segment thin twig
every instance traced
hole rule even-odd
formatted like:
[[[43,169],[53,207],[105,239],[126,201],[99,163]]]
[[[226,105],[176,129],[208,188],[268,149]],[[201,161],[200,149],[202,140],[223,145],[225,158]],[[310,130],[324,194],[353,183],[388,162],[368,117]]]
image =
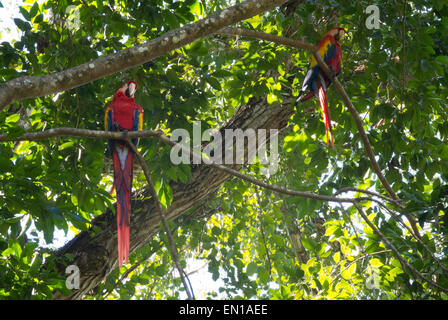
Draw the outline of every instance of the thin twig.
[[[361,208],[358,203],[354,202],[354,205],[358,211],[361,216],[367,224],[381,239],[386,246],[390,248],[398,260],[399,260],[403,267],[403,270],[406,268],[411,271],[412,274],[417,277],[426,282],[431,286],[448,294],[448,289],[441,286],[432,280],[428,278],[416,269],[403,258],[400,253],[396,248],[384,235],[368,218]]]
[[[341,194],[341,193],[352,192],[357,192],[366,194],[383,199],[384,200],[390,202],[394,204],[400,208],[403,209],[404,207],[402,203],[388,197],[382,195],[376,192],[375,192],[368,190],[364,190],[359,188],[351,187],[347,187],[340,189],[335,193],[334,194],[335,196]]]
[[[178,271],[189,300],[194,300],[194,294],[191,288],[191,284],[188,279],[188,284],[186,278],[187,276],[180,263],[176,247],[166,219],[166,211],[164,210],[156,191],[153,183],[151,178],[149,169],[144,159],[139,152],[129,137],[125,140],[134,153],[138,160],[142,168],[146,178],[148,184],[149,190],[153,196],[156,202],[158,210],[168,241],[169,247],[173,261]]]
[[[261,234],[266,253],[266,258],[268,263],[269,269],[269,277],[273,276],[272,275],[272,264],[271,262],[269,250],[267,246],[265,234],[262,222],[262,218],[261,216],[263,212],[262,210],[260,198],[258,193],[258,189],[256,187],[255,192],[259,211],[258,218],[259,221]]]
[[[448,269],[443,264],[434,254],[430,249],[423,241],[420,236],[419,238],[413,234],[413,230],[402,221],[399,215],[382,203],[380,202],[375,202],[383,208],[397,221],[410,233],[425,250],[438,265],[442,268],[444,272],[448,275]]]
[[[387,249],[383,250],[367,254],[365,252],[364,255],[352,261],[340,272],[331,280],[330,285],[340,277],[345,270],[346,270],[352,265],[358,261],[376,255],[384,253],[391,252],[391,250],[390,249]],[[330,276],[331,278],[332,274],[330,274]]]

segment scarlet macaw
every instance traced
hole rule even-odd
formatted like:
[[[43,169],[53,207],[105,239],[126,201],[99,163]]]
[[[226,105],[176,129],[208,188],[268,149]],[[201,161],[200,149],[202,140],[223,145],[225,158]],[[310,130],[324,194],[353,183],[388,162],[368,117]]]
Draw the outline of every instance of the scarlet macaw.
[[[114,183],[113,187],[116,191],[117,202],[116,205],[117,221],[118,253],[118,263],[121,268],[123,260],[127,265],[128,261],[131,202],[130,203],[133,177],[133,152],[125,142],[116,140],[108,140],[109,150],[113,159],[114,179]],[[134,95],[138,87],[136,81],[127,81],[115,94],[110,105],[107,106],[105,114],[105,131],[133,131],[142,130],[143,120],[143,110],[134,100]],[[139,139],[133,139],[134,146],[138,146]]]
[[[322,109],[324,122],[326,127],[327,147],[331,138],[332,147],[334,147],[334,142],[331,124],[330,112],[328,107],[326,91],[331,84],[331,81],[321,69],[313,55],[310,61],[309,67],[306,75],[298,98],[295,104],[308,100],[317,94]],[[333,72],[334,76],[338,75],[341,69],[342,53],[339,41],[345,34],[345,29],[340,27],[336,27],[327,32],[318,44],[319,54]]]

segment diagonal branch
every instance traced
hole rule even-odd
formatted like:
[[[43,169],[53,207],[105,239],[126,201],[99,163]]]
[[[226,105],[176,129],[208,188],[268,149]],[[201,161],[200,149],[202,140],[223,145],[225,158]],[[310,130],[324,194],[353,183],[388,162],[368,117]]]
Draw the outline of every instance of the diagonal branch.
[[[163,208],[154,186],[151,178],[149,169],[144,159],[135,146],[129,137],[127,137],[126,141],[129,146],[132,150],[136,156],[142,168],[146,178],[151,195],[153,196],[157,204],[158,212],[164,228],[168,241],[169,246],[168,246],[171,253],[172,259],[179,273],[182,282],[189,300],[194,300],[194,294],[187,276],[180,263],[176,247],[166,219],[166,212]],[[190,285],[190,287],[187,283],[187,279]],[[124,134],[127,135],[127,132]]]
[[[247,30],[239,28],[232,28],[228,27],[218,32],[225,34],[245,36],[264,40],[291,47],[310,51],[316,59],[320,67],[332,81],[336,89],[339,93],[342,99],[351,113],[354,119],[372,166],[379,178],[385,188],[394,200],[400,200],[382,173],[380,168],[375,158],[375,155],[372,149],[361,119],[358,113],[344,89],[338,80],[333,74],[318,52],[318,47],[301,40],[297,40],[273,35],[261,32],[251,30]]]
[[[145,43],[113,53],[63,71],[43,76],[22,76],[0,85],[0,111],[11,103],[27,98],[33,98],[59,92],[81,86],[87,83],[147,62],[215,32],[222,28],[270,10],[288,1],[286,0],[247,0],[236,5],[222,10],[196,22],[168,32]]]
[[[257,31],[241,29],[242,28],[231,28],[229,27],[219,31],[221,33],[231,35],[236,35],[250,37],[272,42],[283,45],[299,49],[307,50],[312,53],[320,67],[331,80],[346,106],[350,112],[353,118],[364,145],[365,150],[370,161],[372,167],[385,189],[396,202],[401,202],[401,201],[383,174],[375,158],[375,153],[374,153],[370,143],[361,118],[342,85],[331,71],[318,52],[318,47],[310,44],[302,40],[297,40],[273,35]],[[410,214],[405,214],[410,223],[416,237],[420,238],[420,234],[415,220]]]
[[[391,250],[402,265],[404,270],[406,268],[411,271],[412,274],[427,283],[434,288],[442,291],[448,295],[448,289],[441,286],[435,282],[431,279],[425,276],[420,272],[416,269],[403,258],[398,250],[385,236],[368,218],[362,209],[357,202],[353,202],[354,205],[363,219],[367,224],[381,239],[384,244]]]

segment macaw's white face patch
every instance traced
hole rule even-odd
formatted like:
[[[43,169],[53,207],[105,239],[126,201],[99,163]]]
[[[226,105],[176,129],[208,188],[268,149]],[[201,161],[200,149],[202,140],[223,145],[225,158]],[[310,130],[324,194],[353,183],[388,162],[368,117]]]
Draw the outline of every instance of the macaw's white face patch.
[[[134,96],[136,89],[136,84],[132,82],[128,84],[130,85],[129,86],[128,88],[129,92],[129,96],[132,97]]]

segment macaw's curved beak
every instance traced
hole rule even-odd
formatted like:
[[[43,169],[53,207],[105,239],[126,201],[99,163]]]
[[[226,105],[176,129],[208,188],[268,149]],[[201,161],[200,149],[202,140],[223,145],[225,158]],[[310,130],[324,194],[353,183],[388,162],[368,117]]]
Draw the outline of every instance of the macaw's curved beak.
[[[136,91],[136,84],[132,82],[131,83],[130,82],[125,90],[125,95],[130,98],[134,97],[134,95]]]

